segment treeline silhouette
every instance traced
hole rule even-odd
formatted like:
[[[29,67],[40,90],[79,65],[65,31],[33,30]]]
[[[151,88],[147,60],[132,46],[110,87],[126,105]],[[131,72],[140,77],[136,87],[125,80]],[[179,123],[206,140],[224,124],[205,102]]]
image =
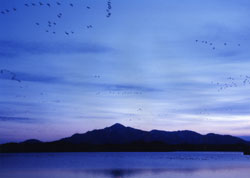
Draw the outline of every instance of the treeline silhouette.
[[[19,153],[42,152],[159,152],[182,151],[212,151],[235,152],[244,152],[245,154],[249,154],[250,148],[250,144],[215,144],[177,144],[173,145],[167,144],[160,142],[153,142],[149,143],[143,142],[136,142],[128,144],[83,144],[85,143],[76,144],[59,141],[54,142],[50,142],[42,143],[44,142],[34,143],[25,142],[21,143],[12,143],[2,144],[0,147],[0,153]]]

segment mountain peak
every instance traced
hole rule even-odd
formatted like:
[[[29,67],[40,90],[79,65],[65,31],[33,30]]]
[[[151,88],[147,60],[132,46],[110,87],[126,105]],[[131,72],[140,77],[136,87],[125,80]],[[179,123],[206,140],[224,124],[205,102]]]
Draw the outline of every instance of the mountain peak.
[[[118,129],[125,128],[125,126],[121,125],[123,124],[117,123],[109,127],[112,128],[117,128]]]
[[[23,142],[20,143],[27,143],[32,144],[43,143],[39,140],[35,139],[31,139],[27,140]]]

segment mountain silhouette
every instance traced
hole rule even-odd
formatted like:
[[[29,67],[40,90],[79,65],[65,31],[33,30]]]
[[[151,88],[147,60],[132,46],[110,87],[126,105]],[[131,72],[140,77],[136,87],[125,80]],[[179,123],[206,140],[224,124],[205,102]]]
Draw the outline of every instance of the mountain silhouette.
[[[249,150],[249,142],[239,138],[228,135],[220,135],[211,133],[204,135],[191,131],[186,130],[182,131],[175,131],[171,132],[158,130],[146,131],[141,130],[130,127],[126,127],[118,123],[103,129],[89,131],[82,134],[75,134],[69,137],[51,142],[43,142],[34,139],[25,141],[20,143],[9,143],[0,145],[0,152],[71,152],[98,151],[243,151],[247,153],[246,149]]]
[[[198,133],[191,131],[179,131],[171,132],[155,130],[149,131],[149,132],[136,129],[130,127],[126,127],[118,123],[103,129],[90,131],[86,133],[82,134],[75,134],[70,137],[62,139],[59,141],[72,143],[77,144],[81,143],[94,144],[127,144],[135,142],[143,142],[147,143],[156,142],[161,142],[167,144],[239,144],[247,142],[239,138],[228,135],[220,135],[211,133],[206,135],[202,135]]]

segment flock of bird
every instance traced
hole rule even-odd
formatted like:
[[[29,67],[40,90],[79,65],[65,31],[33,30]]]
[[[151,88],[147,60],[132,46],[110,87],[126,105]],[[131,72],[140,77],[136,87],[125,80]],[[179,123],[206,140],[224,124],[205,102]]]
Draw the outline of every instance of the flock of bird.
[[[112,7],[111,0],[108,0],[107,3],[107,7],[106,11],[107,13],[106,17],[109,18],[110,17],[112,13],[111,12]]]
[[[217,82],[217,83],[212,82],[212,84],[215,84],[218,88],[218,92],[231,88],[236,88],[242,86],[250,85],[250,76],[245,75],[245,76],[241,75],[240,80],[233,77],[228,77],[226,82],[221,83]],[[74,8],[76,4],[70,3],[68,3],[60,1],[56,1],[53,3],[47,3],[39,1],[40,2],[32,3],[26,3],[23,5],[27,8],[38,7],[36,6],[50,8],[62,6],[67,6],[70,8]],[[46,26],[45,32],[48,33],[56,34],[57,32],[55,28],[63,17],[64,17],[64,13],[58,11],[55,15],[56,20],[49,20],[47,21],[45,26]],[[10,80],[17,82],[22,82],[22,80],[18,78],[16,74],[6,69],[1,69],[0,72],[0,78]],[[120,91],[109,90],[106,94],[117,96],[120,95],[142,95],[142,91],[130,91],[126,90]],[[213,42],[205,40],[197,40],[199,39],[195,40],[196,43],[203,44],[212,49],[212,50],[216,50],[218,46]],[[110,18],[112,14],[112,4],[111,0],[107,0],[106,17]],[[1,10],[1,14],[4,15],[18,11],[19,10],[15,7],[7,9]],[[224,42],[225,43],[218,44],[224,46],[232,45],[236,46],[241,47],[241,44],[239,43],[236,44]],[[210,112],[205,109],[201,111],[198,113],[202,115],[209,116]],[[73,30],[67,30],[63,33],[68,36],[73,34],[76,32]],[[39,27],[40,27],[45,24],[39,22],[35,22],[34,24]],[[88,29],[94,28],[92,24],[89,24],[85,26]],[[98,79],[102,78],[101,77],[100,75],[94,75],[93,78]],[[90,6],[86,6],[87,11],[88,10],[92,10]],[[25,98],[27,96],[16,95],[16,97],[21,97]],[[142,112],[142,108],[138,108],[137,112]],[[103,93],[103,92],[97,92],[96,95],[104,94]],[[54,102],[58,103],[62,102],[59,99]],[[228,109],[227,111],[232,111],[232,109]],[[44,95],[43,91],[40,95]]]
[[[99,95],[107,95],[118,96],[141,95],[143,94],[142,91],[138,90],[134,91],[134,90],[125,89],[117,91],[115,90],[117,89],[108,89],[108,90],[100,92],[97,92],[94,94]],[[15,81],[21,83],[22,81],[21,79],[17,77],[17,74],[9,70],[5,69],[1,69],[0,72],[0,79]],[[93,79],[101,79],[101,75],[100,75],[97,74],[92,76]],[[24,98],[27,96],[16,95],[17,98]],[[45,94],[42,91],[40,94],[41,96]],[[23,88],[23,86],[20,86],[20,88]]]
[[[196,39],[195,41],[196,43],[200,43],[205,45],[213,50],[217,50],[216,49],[215,43],[208,41],[204,40],[200,40]],[[225,42],[221,45],[225,46],[225,47],[229,45],[229,43]],[[236,45],[239,47],[242,45],[239,43]],[[233,45],[235,45],[234,43]]]
[[[107,90],[109,91],[104,92],[106,91],[102,92],[96,92],[96,95],[102,95],[100,94],[106,95],[121,96],[136,95],[140,95],[144,94],[140,91],[131,91],[127,90],[119,91]]]
[[[5,15],[3,14],[6,14],[17,11],[18,10],[14,7],[10,9],[7,9],[3,10],[2,9],[1,14]]]
[[[230,88],[243,86],[250,85],[250,76],[246,75],[245,76],[241,75],[237,78],[235,77],[231,77],[231,76],[226,78],[227,81],[223,83],[216,82],[218,83],[210,82],[213,84],[218,87],[218,91],[221,91]],[[119,96],[136,95],[142,95],[142,92],[138,90],[138,91],[131,91],[124,89],[126,90],[121,90],[117,91],[113,90],[109,90],[105,92],[97,92],[96,95],[102,95],[100,94],[107,95]],[[17,74],[9,70],[5,69],[1,69],[0,72],[0,79],[11,80],[11,81],[20,83],[23,81],[19,78],[18,78]],[[206,117],[209,117],[211,114],[211,110],[209,109],[202,109],[204,110],[200,110],[197,114],[206,116],[205,117],[204,120],[208,120],[210,119]],[[101,75],[96,75],[98,74],[91,76],[95,79],[100,79],[101,77]],[[26,98],[26,96],[18,95],[16,95],[16,98]],[[226,112],[232,112],[233,110],[229,108],[230,109],[225,109]],[[60,100],[56,100],[55,103],[59,103],[61,102]],[[136,111],[140,112],[143,110],[140,108]],[[40,95],[43,96],[45,92],[41,92]]]
[[[37,2],[27,3],[22,4],[27,8],[44,7],[50,8],[63,6],[67,6],[73,8],[78,5],[68,2],[56,1],[52,3],[45,2],[41,1]],[[46,33],[57,34],[58,30],[55,29],[55,28],[59,22],[63,17],[63,13],[61,12],[59,12],[54,16],[58,19],[56,20],[48,20],[46,26],[45,23],[40,22],[36,22],[34,23],[35,25],[41,27],[46,29],[44,30]],[[112,14],[111,9],[112,11],[112,4],[111,0],[107,0],[107,4],[106,13],[107,11],[106,17],[109,18],[110,18]],[[12,8],[1,10],[1,14],[4,15],[5,15],[12,12],[16,12],[18,8],[14,7]],[[67,36],[72,35],[76,32],[73,30],[64,30],[63,34]],[[88,24],[84,26],[86,27],[84,28],[90,29],[94,28],[92,24]],[[91,6],[86,6],[87,11],[88,10],[91,10]]]
[[[218,92],[231,88],[235,88],[243,86],[250,85],[250,76],[246,75],[241,75],[237,78],[233,77],[227,77],[227,81],[225,82],[219,83],[221,82],[215,82],[217,83],[212,82],[210,82],[218,87]]]

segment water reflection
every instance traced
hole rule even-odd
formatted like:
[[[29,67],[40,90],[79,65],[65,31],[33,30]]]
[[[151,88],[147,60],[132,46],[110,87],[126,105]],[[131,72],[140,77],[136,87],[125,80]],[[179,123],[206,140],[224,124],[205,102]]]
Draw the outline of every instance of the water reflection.
[[[71,174],[75,174],[84,176],[89,175],[96,177],[104,177],[114,178],[135,177],[142,177],[148,175],[152,175],[152,177],[157,177],[175,175],[189,175],[189,176],[197,174],[204,174],[209,175],[213,173],[228,173],[232,172],[241,174],[241,176],[244,171],[248,174],[250,174],[250,168],[249,166],[241,167],[236,167],[230,166],[232,167],[226,167],[222,168],[222,167],[218,168],[198,169],[199,168],[193,169],[187,169],[183,168],[177,169],[134,169],[126,170],[122,169],[104,170],[89,170],[75,171],[71,171]]]
[[[25,154],[0,154],[0,177],[23,178],[95,178],[166,178],[164,177],[183,178],[185,177],[194,178],[202,177],[207,178],[217,178],[222,177],[233,178],[238,177],[245,178],[249,178],[250,172],[250,157],[242,155],[241,153],[199,153],[177,152],[175,153],[47,153]]]

